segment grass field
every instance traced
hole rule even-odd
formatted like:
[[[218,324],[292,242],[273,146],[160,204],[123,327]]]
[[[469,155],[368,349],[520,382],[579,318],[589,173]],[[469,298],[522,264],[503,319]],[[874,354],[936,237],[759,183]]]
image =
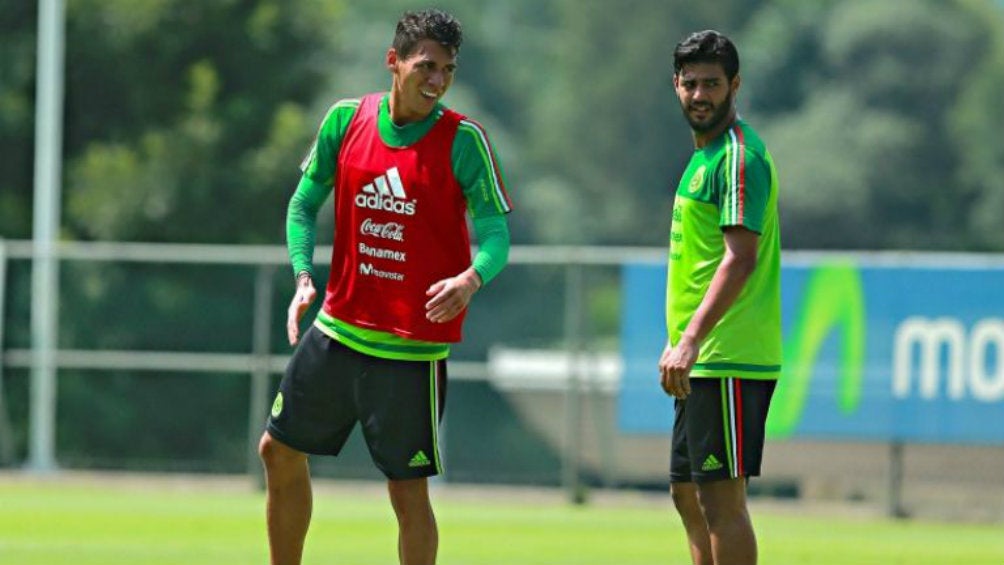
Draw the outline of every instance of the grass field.
[[[252,490],[245,479],[72,475],[38,480],[11,473],[0,477],[0,565],[226,565],[267,563],[262,493]],[[441,532],[440,563],[458,565],[628,565],[687,564],[684,535],[666,497],[631,494],[598,495],[592,504],[577,507],[565,504],[559,493],[543,490],[523,490],[436,485],[433,490]],[[860,512],[754,502],[753,512],[760,539],[761,565],[1004,565],[1004,525],[891,521]],[[396,563],[395,524],[381,484],[351,483],[331,486],[324,482],[315,491],[314,517],[307,543],[304,565],[385,565]]]

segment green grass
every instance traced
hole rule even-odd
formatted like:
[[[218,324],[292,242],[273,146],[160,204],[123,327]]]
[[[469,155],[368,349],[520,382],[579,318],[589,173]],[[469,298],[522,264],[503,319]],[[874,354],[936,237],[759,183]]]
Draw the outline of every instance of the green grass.
[[[267,563],[263,494],[235,482],[115,477],[29,480],[17,475],[0,475],[0,565],[218,565]],[[577,507],[564,504],[559,497],[545,492],[513,495],[491,488],[484,497],[444,486],[433,491],[441,532],[440,563],[463,565],[643,565],[688,563],[682,528],[669,506],[634,497]],[[833,516],[753,505],[763,565],[1004,565],[1004,529],[1001,525],[896,521],[852,516],[846,513]],[[365,485],[319,489],[315,496],[314,514],[304,564],[396,564],[396,527],[382,488]]]

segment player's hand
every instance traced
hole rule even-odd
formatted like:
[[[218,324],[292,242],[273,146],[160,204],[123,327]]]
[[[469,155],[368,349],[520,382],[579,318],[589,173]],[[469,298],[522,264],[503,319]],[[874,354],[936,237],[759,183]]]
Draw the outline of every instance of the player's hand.
[[[659,369],[662,388],[667,394],[679,399],[684,399],[691,393],[690,379],[689,374],[699,354],[699,348],[694,341],[686,337],[681,337],[675,348],[667,343],[659,362]]]
[[[289,305],[287,315],[287,334],[290,345],[296,345],[299,340],[299,323],[303,315],[315,299],[316,293],[312,279],[309,275],[304,273],[298,277],[297,282],[296,291]]]
[[[480,287],[482,283],[480,276],[472,267],[455,277],[441,280],[435,283],[426,291],[426,295],[432,297],[426,304],[426,319],[436,323],[442,323],[450,321],[459,315],[468,305],[473,295]]]

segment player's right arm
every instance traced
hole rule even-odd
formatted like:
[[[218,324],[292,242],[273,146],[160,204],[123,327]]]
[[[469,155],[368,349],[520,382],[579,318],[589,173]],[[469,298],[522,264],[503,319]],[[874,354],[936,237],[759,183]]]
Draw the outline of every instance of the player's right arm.
[[[723,257],[700,304],[674,346],[667,343],[659,363],[662,385],[667,394],[684,399],[690,392],[689,374],[699,355],[700,345],[737,299],[756,267],[758,258],[758,238],[761,231],[771,188],[770,167],[762,156],[742,147],[744,157],[736,167],[722,167],[716,173],[716,181],[720,187],[718,191],[719,224],[724,242]]]
[[[315,230],[317,213],[332,190],[331,185],[316,182],[305,172],[287,208],[287,247],[296,280],[296,290],[288,308],[287,317],[287,335],[290,345],[295,345],[299,339],[299,321],[316,297],[316,290],[313,283],[313,256],[315,241]]]
[[[699,355],[700,345],[736,300],[756,266],[758,234],[746,228],[729,226],[723,232],[725,252],[702,301],[676,344],[671,346],[667,343],[660,360],[659,367],[663,389],[670,395],[682,399],[687,397],[691,391],[689,375]]]
[[[286,219],[287,247],[293,272],[296,279],[296,290],[288,308],[287,323],[287,334],[290,345],[295,345],[299,339],[299,321],[315,298],[313,261],[316,219],[318,212],[332,191],[341,141],[359,104],[358,98],[338,101],[329,111],[322,123],[310,152],[301,165],[302,175],[296,190],[288,205]]]

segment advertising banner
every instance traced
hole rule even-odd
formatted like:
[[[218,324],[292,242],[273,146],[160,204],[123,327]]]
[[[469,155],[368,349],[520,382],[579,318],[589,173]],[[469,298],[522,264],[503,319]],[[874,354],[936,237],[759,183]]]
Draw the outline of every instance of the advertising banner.
[[[782,314],[784,349],[782,372],[768,418],[768,437],[776,438],[794,437],[944,443],[1004,444],[1004,262],[923,259],[877,260],[864,256],[820,257],[810,260],[786,261],[782,268]],[[659,387],[657,363],[665,342],[665,265],[635,263],[623,266],[621,346],[624,366],[619,406],[619,424],[626,433],[670,433],[674,402]]]

